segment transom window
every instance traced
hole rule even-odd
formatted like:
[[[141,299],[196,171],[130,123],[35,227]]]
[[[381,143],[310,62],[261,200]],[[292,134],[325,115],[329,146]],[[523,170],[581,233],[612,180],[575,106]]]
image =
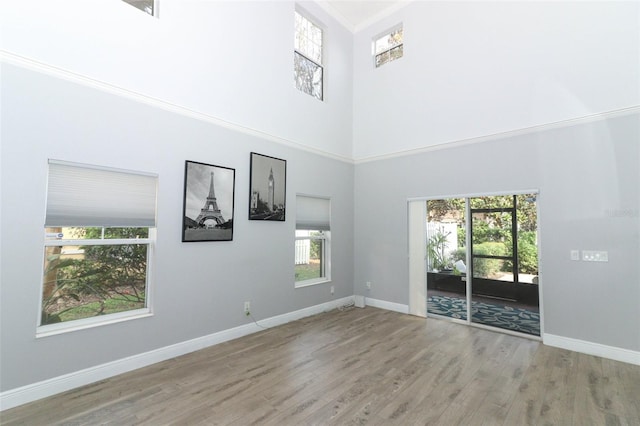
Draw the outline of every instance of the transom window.
[[[386,33],[382,36],[374,40],[373,46],[375,62],[375,66],[379,67],[387,63],[403,57],[403,28],[400,27]]]
[[[321,100],[323,99],[323,68],[322,64],[323,50],[323,32],[321,28],[302,15],[297,11],[295,11],[294,42],[294,85],[301,91]]]
[[[38,335],[47,335],[70,329],[76,329],[150,313],[148,284],[151,259],[155,240],[156,196],[157,179],[155,175],[50,160],[49,165],[46,216],[44,230],[44,250],[43,277]]]

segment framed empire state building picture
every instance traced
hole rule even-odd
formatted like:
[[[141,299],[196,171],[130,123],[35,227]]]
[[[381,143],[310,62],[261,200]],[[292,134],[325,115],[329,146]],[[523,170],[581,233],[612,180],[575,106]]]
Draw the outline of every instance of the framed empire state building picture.
[[[250,164],[249,217],[250,220],[276,221],[285,221],[286,205],[286,160],[276,158],[252,152]]]
[[[182,242],[208,241],[232,241],[233,235],[235,169],[191,161],[186,161],[185,169]]]

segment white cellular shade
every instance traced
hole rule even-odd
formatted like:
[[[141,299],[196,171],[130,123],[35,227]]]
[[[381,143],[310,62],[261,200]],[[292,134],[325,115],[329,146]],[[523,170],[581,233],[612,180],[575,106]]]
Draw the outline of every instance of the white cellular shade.
[[[296,229],[317,230],[330,230],[330,200],[326,198],[322,198],[307,196],[297,195],[296,200]]]
[[[156,219],[156,207],[157,177],[153,175],[143,174],[121,170],[50,160],[49,165],[45,227],[73,226],[84,227],[155,227]]]

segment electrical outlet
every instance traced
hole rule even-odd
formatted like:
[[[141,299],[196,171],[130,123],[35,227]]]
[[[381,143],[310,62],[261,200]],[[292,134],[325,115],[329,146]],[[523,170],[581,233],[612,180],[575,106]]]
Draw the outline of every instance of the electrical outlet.
[[[371,290],[371,283],[372,282],[368,281],[367,280],[366,285],[367,290]]]
[[[244,311],[245,315],[249,316],[250,314],[250,303],[249,301],[245,301],[244,304]]]
[[[335,290],[334,286],[331,286],[330,289],[330,293],[333,295],[335,291]]]
[[[580,259],[580,254],[579,250],[571,250],[570,252],[571,260],[574,261],[579,261]]]

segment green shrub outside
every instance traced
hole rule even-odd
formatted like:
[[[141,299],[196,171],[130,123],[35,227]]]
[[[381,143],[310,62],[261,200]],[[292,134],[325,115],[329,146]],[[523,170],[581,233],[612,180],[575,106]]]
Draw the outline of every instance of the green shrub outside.
[[[474,277],[490,277],[499,272],[504,265],[504,261],[497,259],[475,259],[474,264]],[[507,248],[503,242],[486,242],[473,246],[474,254],[485,255],[503,256],[507,255]]]
[[[526,231],[518,233],[518,251],[519,273],[538,274],[538,251],[536,241],[536,231]]]
[[[537,250],[537,245],[535,241],[536,236],[534,231],[527,231],[519,234],[518,252],[519,258],[519,273],[537,274],[538,261]],[[489,242],[474,245],[474,254],[489,255],[507,256],[511,255],[511,243]],[[486,259],[475,264],[475,275],[479,277],[484,277],[499,272],[501,264],[510,269],[511,262],[505,262],[504,264],[499,260]],[[453,262],[460,260],[466,263],[466,247],[460,247],[452,253]]]
[[[477,259],[474,265],[474,276],[479,277],[488,277],[497,273],[504,264],[502,260],[494,259],[483,259],[479,261]],[[507,255],[508,250],[505,244],[500,242],[487,242],[475,245],[474,246],[474,254],[489,255],[503,256]],[[453,252],[453,261],[461,260],[466,263],[466,247],[460,247]]]

